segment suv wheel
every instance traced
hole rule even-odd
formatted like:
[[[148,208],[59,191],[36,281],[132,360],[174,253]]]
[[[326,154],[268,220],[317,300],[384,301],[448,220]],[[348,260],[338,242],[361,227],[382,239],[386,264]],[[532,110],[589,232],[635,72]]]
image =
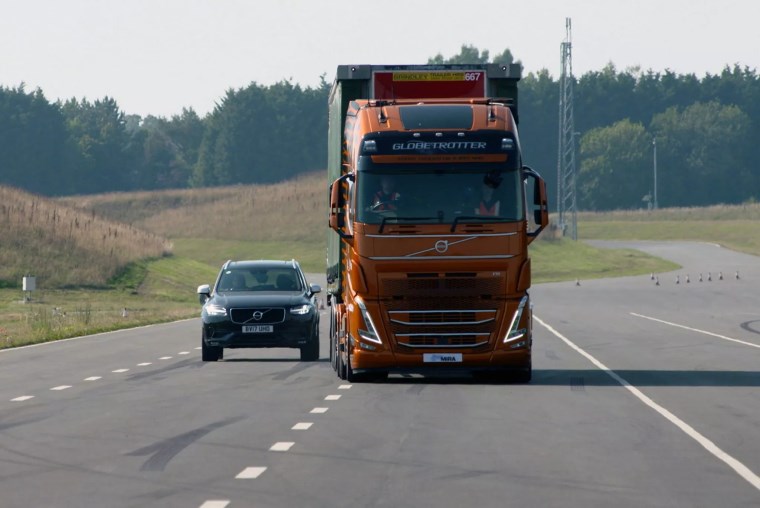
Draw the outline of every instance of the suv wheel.
[[[300,348],[300,357],[301,361],[317,361],[319,358],[319,335],[317,330],[312,335],[311,340],[305,345]]]
[[[207,346],[205,340],[205,332],[201,340],[201,345],[202,361],[216,361],[220,360],[223,356],[223,348],[216,346],[218,347]]]

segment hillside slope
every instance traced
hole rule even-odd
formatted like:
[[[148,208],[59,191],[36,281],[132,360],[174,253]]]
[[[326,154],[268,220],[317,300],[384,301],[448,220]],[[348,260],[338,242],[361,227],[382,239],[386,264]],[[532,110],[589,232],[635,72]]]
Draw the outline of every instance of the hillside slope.
[[[100,217],[97,213],[76,208],[63,203],[9,187],[0,186],[0,286],[19,287],[24,274],[36,275],[39,285],[46,287],[81,286],[102,286],[124,266],[139,259],[159,257],[169,254],[172,247],[170,242],[161,236],[141,230],[129,225]]]
[[[185,238],[248,241],[292,241],[312,244],[324,242],[326,236],[327,188],[325,173],[321,171],[306,174],[281,183],[262,185],[244,185],[210,188],[144,192],[116,193],[58,199],[61,203],[90,210],[95,213],[171,239]]]

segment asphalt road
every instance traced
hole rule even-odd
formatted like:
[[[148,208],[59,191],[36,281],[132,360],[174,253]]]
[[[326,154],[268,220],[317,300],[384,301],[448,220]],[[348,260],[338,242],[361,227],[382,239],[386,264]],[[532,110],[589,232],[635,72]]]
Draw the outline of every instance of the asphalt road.
[[[340,507],[731,507],[760,507],[760,259],[705,244],[637,243],[635,247],[678,262],[685,268],[659,277],[659,287],[648,276],[539,285],[532,289],[535,320],[534,381],[529,385],[480,383],[468,378],[391,377],[386,383],[349,385],[336,378],[327,361],[327,319],[322,320],[322,361],[302,364],[296,350],[227,350],[223,363],[200,362],[198,319],[0,352],[0,507]]]

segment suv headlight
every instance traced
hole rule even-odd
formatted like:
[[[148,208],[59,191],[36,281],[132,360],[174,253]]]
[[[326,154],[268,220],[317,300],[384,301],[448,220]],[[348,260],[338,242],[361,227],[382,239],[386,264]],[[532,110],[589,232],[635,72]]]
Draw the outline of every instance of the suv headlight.
[[[225,307],[217,304],[207,304],[205,307],[206,313],[211,316],[227,316],[227,311]]]
[[[299,315],[303,315],[308,314],[311,310],[312,306],[309,304],[304,304],[302,305],[293,307],[289,310],[291,314]]]

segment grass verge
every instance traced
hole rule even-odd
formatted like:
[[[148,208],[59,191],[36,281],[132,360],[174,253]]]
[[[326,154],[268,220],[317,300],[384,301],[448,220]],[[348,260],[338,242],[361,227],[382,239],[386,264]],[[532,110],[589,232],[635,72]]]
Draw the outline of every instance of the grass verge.
[[[196,293],[197,285],[215,278],[218,268],[194,260],[171,256],[132,264],[113,280],[112,289],[73,289],[41,290],[33,293],[31,302],[24,302],[22,292],[18,289],[0,289],[0,348],[5,348],[51,341],[61,339],[194,317],[199,315],[199,306]]]

